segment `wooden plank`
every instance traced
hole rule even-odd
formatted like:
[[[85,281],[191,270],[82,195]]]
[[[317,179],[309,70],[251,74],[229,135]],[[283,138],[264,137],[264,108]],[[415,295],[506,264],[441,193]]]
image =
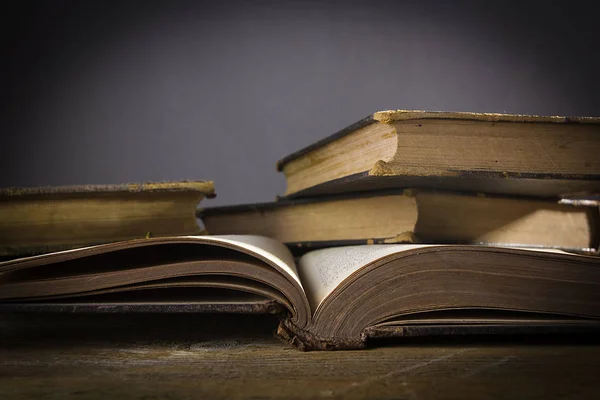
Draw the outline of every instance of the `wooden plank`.
[[[225,398],[248,399],[277,398],[374,398],[393,399],[442,398],[473,399],[485,397],[508,398],[596,398],[600,385],[597,368],[600,362],[600,343],[594,338],[486,338],[439,339],[397,341],[364,351],[316,352],[302,353],[272,338],[275,322],[270,316],[193,316],[187,315],[125,316],[106,318],[74,316],[36,318],[29,316],[4,316],[0,322],[0,399],[37,397],[92,399],[110,397],[130,399],[167,398]]]

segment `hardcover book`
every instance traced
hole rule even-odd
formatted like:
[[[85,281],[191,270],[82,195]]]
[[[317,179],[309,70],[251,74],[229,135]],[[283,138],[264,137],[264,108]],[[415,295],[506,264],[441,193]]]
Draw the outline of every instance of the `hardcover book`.
[[[447,192],[419,190],[368,192],[318,197],[309,199],[283,200],[271,203],[239,205],[199,209],[197,213],[209,234],[250,234],[270,237],[299,250],[339,245],[389,243],[431,243],[490,244],[529,247],[550,247],[582,252],[596,252],[598,248],[600,217],[597,198],[548,200],[462,194]]]
[[[350,246],[316,250],[303,255],[296,263],[288,249],[280,242],[262,236],[188,236],[141,239],[35,256],[0,263],[0,311],[51,310],[75,312],[92,308],[99,312],[147,310],[154,312],[165,308],[171,311],[280,312],[281,322],[277,330],[279,336],[305,351],[364,348],[370,338],[470,333],[561,332],[600,331],[600,258],[554,250],[517,249],[501,247],[436,245],[390,245]]]
[[[195,216],[195,209],[203,197],[214,197],[214,186],[212,181],[188,181],[135,184],[74,186],[0,189],[0,257],[11,257],[42,253],[149,236],[162,236],[198,234],[200,229]]]
[[[286,157],[278,162],[277,168],[285,174],[287,182],[286,196],[295,197],[391,188],[430,188],[488,193],[550,197],[587,193],[591,195],[600,191],[600,118],[467,113],[459,112],[434,112],[397,110],[378,112],[324,139]]]

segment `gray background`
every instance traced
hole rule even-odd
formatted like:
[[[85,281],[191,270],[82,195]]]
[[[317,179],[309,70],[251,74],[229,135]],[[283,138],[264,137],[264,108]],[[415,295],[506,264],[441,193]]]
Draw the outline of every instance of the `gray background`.
[[[202,179],[215,180],[218,198],[202,203],[206,206],[272,200],[284,191],[284,178],[274,170],[276,160],[378,110],[391,108],[600,116],[599,49],[600,30],[593,2],[570,2],[343,1],[139,1],[21,1],[8,3],[2,14],[1,119],[0,186],[27,186]]]

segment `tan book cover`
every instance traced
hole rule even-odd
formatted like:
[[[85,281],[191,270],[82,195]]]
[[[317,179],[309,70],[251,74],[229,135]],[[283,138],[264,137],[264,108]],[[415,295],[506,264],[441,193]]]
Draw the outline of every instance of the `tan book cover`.
[[[286,196],[296,197],[391,188],[430,188],[487,193],[551,197],[585,193],[592,194],[600,191],[600,118],[588,117],[538,116],[480,113],[395,110],[378,112],[280,160],[277,164],[277,169],[285,174],[287,182]]]
[[[475,195],[450,192],[406,189],[402,191],[376,191],[286,200],[269,203],[200,208],[197,213],[209,234],[247,234],[267,236],[285,243],[297,252],[324,247],[357,244],[408,243],[498,244],[513,246],[559,248],[567,250],[593,253],[598,250],[600,216],[597,201],[591,198],[581,199],[544,199]]]
[[[47,252],[144,237],[195,234],[200,232],[194,213],[197,205],[203,198],[215,196],[213,183],[209,181],[187,181],[183,182],[135,183],[112,185],[94,185],[0,189],[0,256],[9,257]]]

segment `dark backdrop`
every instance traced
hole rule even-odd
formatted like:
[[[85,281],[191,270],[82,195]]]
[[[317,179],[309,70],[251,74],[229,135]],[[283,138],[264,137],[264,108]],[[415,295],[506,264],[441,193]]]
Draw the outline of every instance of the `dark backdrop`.
[[[599,51],[600,28],[594,2],[376,1],[11,1],[2,5],[1,120],[0,186],[26,186],[198,179],[213,179],[219,196],[205,206],[271,200],[284,190],[284,178],[275,172],[276,160],[377,110],[396,108],[459,111],[578,115],[600,115]]]

